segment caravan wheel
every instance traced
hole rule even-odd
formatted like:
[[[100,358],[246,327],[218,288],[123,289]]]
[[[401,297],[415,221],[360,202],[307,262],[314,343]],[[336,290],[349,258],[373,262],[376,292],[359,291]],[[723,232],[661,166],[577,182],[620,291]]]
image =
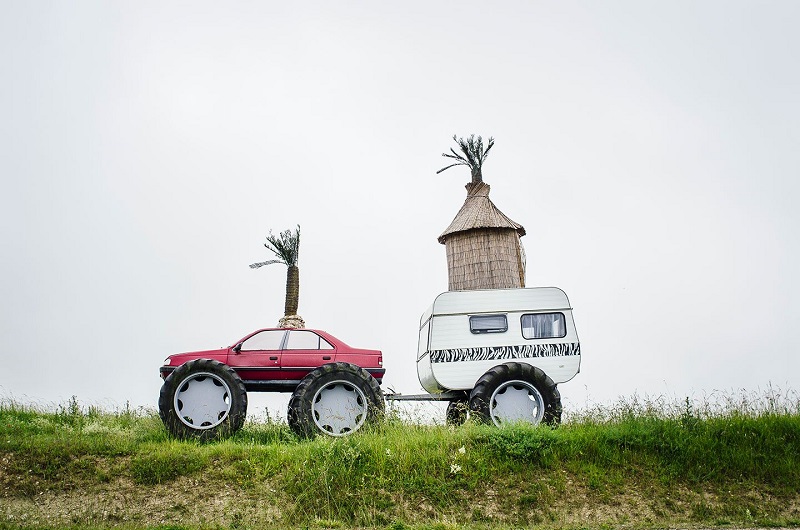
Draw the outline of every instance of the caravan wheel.
[[[525,363],[512,362],[493,367],[480,378],[471,392],[469,402],[470,410],[479,421],[500,426],[516,422],[558,424],[561,418],[561,407],[560,394],[555,383],[540,369]]]
[[[449,402],[446,411],[446,424],[452,426],[459,426],[464,424],[467,420],[469,416],[469,405],[467,399],[460,399]]]

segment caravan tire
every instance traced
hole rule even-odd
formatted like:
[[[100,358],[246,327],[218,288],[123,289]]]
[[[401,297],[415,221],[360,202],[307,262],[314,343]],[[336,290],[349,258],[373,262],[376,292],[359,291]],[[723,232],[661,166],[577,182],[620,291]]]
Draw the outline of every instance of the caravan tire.
[[[159,397],[159,414],[165,426],[171,435],[179,439],[196,439],[204,441],[217,439],[231,435],[242,427],[246,418],[247,404],[247,393],[242,381],[232,368],[218,361],[209,359],[198,359],[187,362],[176,369],[164,380]]]
[[[467,398],[451,401],[450,401],[446,410],[446,424],[452,426],[459,426],[464,424],[469,417],[469,404]]]
[[[290,398],[288,410],[288,424],[298,436],[305,437],[321,434],[337,437],[346,436],[355,432],[367,424],[373,423],[382,417],[385,409],[383,394],[377,381],[364,369],[349,363],[337,362],[324,365],[314,370],[302,379]]]
[[[498,426],[515,422],[525,422],[535,424],[542,423],[553,425],[560,423],[562,410],[560,396],[557,386],[542,370],[525,363],[509,362],[490,369],[478,380],[470,395],[469,405],[471,413],[481,423],[493,423]]]

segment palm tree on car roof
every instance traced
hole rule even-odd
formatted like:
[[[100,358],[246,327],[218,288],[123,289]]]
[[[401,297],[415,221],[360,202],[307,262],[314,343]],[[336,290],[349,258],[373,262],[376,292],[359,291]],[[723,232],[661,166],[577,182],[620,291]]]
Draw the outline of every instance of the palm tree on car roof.
[[[485,150],[481,135],[475,139],[474,133],[468,139],[458,138],[454,134],[453,139],[458,145],[463,155],[458,153],[451,147],[449,153],[442,153],[442,156],[456,160],[456,162],[443,168],[436,172],[438,174],[452,167],[459,165],[467,165],[471,170],[472,184],[477,184],[482,182],[482,166],[490,151],[494,144],[493,138],[489,137]]]
[[[299,266],[300,226],[298,225],[294,232],[287,229],[276,236],[270,231],[264,246],[276,255],[278,259],[250,264],[250,268],[256,269],[271,264],[281,263],[287,266],[287,276],[285,300],[285,311],[284,316],[297,315],[299,300]]]

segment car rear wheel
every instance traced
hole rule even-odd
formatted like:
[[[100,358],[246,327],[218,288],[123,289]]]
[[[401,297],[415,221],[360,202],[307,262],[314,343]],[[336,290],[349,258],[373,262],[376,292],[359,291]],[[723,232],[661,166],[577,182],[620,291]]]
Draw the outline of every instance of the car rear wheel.
[[[298,385],[289,401],[288,422],[293,431],[300,436],[306,437],[321,434],[337,437],[346,436],[357,431],[367,424],[374,422],[384,414],[383,394],[377,381],[366,370],[348,363],[337,362],[324,365],[312,371]]]
[[[168,431],[177,438],[184,439],[193,438],[203,440],[216,439],[233,434],[241,428],[245,421],[247,405],[247,394],[243,383],[233,369],[218,361],[207,359],[197,359],[188,362],[175,369],[166,379],[162,386],[159,398],[159,414]]]

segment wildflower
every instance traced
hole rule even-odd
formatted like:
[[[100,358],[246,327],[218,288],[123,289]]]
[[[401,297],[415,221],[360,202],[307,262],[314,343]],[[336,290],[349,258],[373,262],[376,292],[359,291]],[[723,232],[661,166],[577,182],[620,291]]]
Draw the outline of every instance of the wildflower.
[[[387,448],[385,451],[386,455],[390,457],[391,457],[391,450]]]
[[[459,454],[464,455],[466,452],[465,446],[463,446],[458,449]]]
[[[450,472],[453,474],[455,474],[461,471],[461,469],[462,469],[460,465],[453,463],[450,467]]]

